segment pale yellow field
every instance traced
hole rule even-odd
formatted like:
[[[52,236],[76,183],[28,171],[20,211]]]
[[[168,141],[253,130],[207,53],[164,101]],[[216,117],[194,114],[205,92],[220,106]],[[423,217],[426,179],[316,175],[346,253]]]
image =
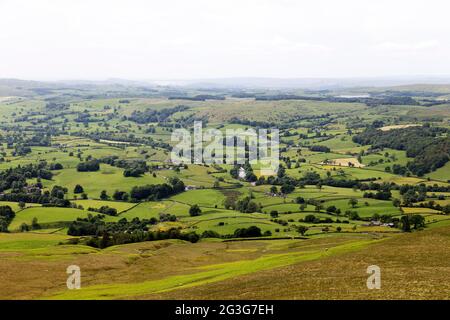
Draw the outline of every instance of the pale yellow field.
[[[356,158],[339,158],[341,159],[336,159],[328,160],[328,165],[339,166],[343,166],[347,167],[351,166],[349,165],[350,163],[353,164],[353,167],[360,168],[364,167],[366,165],[361,164]],[[320,163],[323,164],[325,163]]]
[[[413,208],[403,207],[403,212],[406,214],[425,214],[423,213],[439,214],[440,212],[440,211],[428,208]]]
[[[383,131],[387,131],[395,129],[399,129],[406,128],[410,127],[421,126],[420,124],[406,124],[402,125],[394,125],[386,126],[379,128]]]

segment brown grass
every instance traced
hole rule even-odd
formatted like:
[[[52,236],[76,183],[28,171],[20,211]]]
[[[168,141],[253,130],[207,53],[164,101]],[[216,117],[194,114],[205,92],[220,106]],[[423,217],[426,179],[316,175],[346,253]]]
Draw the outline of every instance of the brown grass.
[[[403,234],[360,251],[309,262],[305,262],[290,266],[256,273],[240,277],[224,282],[156,295],[141,297],[147,299],[281,299],[450,299],[450,249],[450,228],[447,227],[409,234]],[[367,275],[366,270],[368,266],[374,264],[380,266],[382,285],[380,290],[368,290],[366,286]]]
[[[293,252],[292,250],[307,250],[328,247],[350,240],[346,235],[342,237],[317,239],[309,241],[299,240],[291,240],[288,245],[281,241],[249,241],[228,243],[203,241],[196,244],[173,240],[131,244],[83,254],[77,253],[73,250],[81,247],[74,246],[50,248],[43,251],[30,250],[14,252],[0,252],[0,281],[2,285],[0,292],[0,299],[33,299],[51,295],[66,290],[66,268],[73,264],[80,266],[82,274],[82,287],[99,284],[118,283],[136,283],[148,280],[156,280],[175,275],[186,274],[198,272],[198,267],[247,259],[255,259],[265,254]]]
[[[138,299],[448,299],[450,295],[450,227],[440,227],[410,234],[401,234],[354,252],[342,254],[236,277],[224,281],[156,294],[134,297]],[[66,290],[65,283],[67,276],[65,272],[68,265],[77,263],[82,269],[82,286],[113,283],[137,283],[148,280],[162,279],[169,276],[198,272],[197,267],[247,259],[254,259],[266,254],[325,249],[349,240],[350,234],[308,240],[274,241],[250,241],[226,243],[205,241],[195,244],[178,241],[147,242],[114,247],[101,251],[77,252],[75,247],[58,247],[46,250],[29,250],[13,252],[0,252],[0,280],[2,284],[0,299],[33,299],[51,295]],[[382,274],[382,290],[370,290],[366,289],[367,267],[373,264],[380,266]]]

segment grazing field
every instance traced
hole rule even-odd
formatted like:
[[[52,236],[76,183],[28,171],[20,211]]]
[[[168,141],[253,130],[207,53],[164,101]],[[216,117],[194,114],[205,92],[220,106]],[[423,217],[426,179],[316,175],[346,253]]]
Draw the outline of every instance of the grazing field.
[[[446,165],[442,167],[431,173],[427,174],[427,178],[428,177],[435,180],[446,181],[448,182],[450,179],[450,163],[447,163]]]
[[[0,206],[9,206],[16,212],[20,210],[22,210],[21,209],[18,202],[6,201],[0,201]],[[35,203],[25,203],[25,207],[23,208],[38,207],[41,205]]]
[[[134,186],[140,184],[155,184],[165,182],[164,178],[160,176],[153,177],[152,175],[147,174],[141,177],[124,177],[122,169],[106,165],[101,165],[101,170],[97,172],[77,172],[76,169],[64,169],[60,172],[56,173],[52,181],[44,182],[44,187],[51,188],[55,185],[65,185],[69,190],[69,196],[73,198],[74,194],[73,191],[75,186],[79,184],[83,187],[85,192],[93,198],[99,198],[100,192],[105,189],[110,195],[116,190],[124,190],[129,191]]]
[[[314,240],[266,240],[235,242],[204,242],[194,245],[178,241],[151,242],[113,247],[101,251],[80,246],[66,246],[44,251],[49,246],[54,246],[64,236],[27,234],[17,235],[0,235],[1,260],[0,267],[2,280],[7,289],[2,291],[0,298],[77,299],[115,299],[119,298],[162,299],[243,299],[272,298],[276,291],[279,299],[401,299],[410,298],[421,299],[446,298],[450,289],[444,276],[449,267],[447,253],[449,227],[438,226],[425,231],[406,235],[391,236],[378,240],[362,235],[318,238]],[[65,289],[65,267],[75,259],[85,273],[82,290],[74,291]],[[379,265],[382,269],[383,280],[382,291],[367,290],[365,283],[367,277],[366,269],[369,264]],[[35,269],[34,277],[19,271],[26,267]],[[414,272],[404,272],[412,267],[414,263]],[[301,276],[314,272],[314,277]],[[23,290],[25,283],[31,290]],[[147,268],[153,272],[141,272]],[[443,272],[429,272],[438,269]],[[154,267],[156,260],[159,267]]]
[[[416,299],[424,300],[433,299],[447,299],[450,292],[450,286],[445,274],[450,271],[449,240],[450,230],[447,226],[408,235],[397,236],[368,246],[363,249],[339,255],[331,255],[322,259],[307,261],[269,270],[261,271],[241,276],[231,280],[208,284],[181,290],[175,290],[145,295],[140,298],[148,299],[271,299],[275,296],[279,299]],[[382,290],[368,290],[366,286],[367,275],[366,270],[368,265],[379,265],[382,273]]]
[[[342,237],[331,243],[329,238],[318,239],[311,243],[300,240],[257,241],[239,242],[205,242],[193,246],[187,243],[176,241],[133,244],[110,248],[101,252],[78,246],[65,246],[47,253],[45,258],[39,259],[39,263],[52,271],[53,276],[58,280],[53,284],[42,268],[37,268],[35,280],[27,279],[44,286],[40,290],[38,285],[21,297],[36,298],[103,299],[137,297],[145,294],[183,289],[226,280],[242,275],[321,258],[362,249],[374,241],[369,238],[360,237],[354,238]],[[16,263],[19,269],[24,267],[27,262],[31,268],[38,262],[35,258],[42,255],[42,251],[31,251],[23,249],[19,255],[22,259],[12,258],[1,259],[0,268],[7,284],[26,279],[28,275],[10,270],[7,266]],[[77,292],[64,290],[65,278],[65,264],[81,252],[85,252],[76,259],[86,274],[83,290]],[[19,292],[12,291],[2,291],[2,295],[13,295]],[[152,273],[141,272],[150,266]],[[55,235],[45,237],[57,239]],[[109,268],[107,274],[101,271]],[[159,267],[154,267],[156,260]]]
[[[84,209],[93,208],[98,209],[102,207],[102,206],[106,206],[117,209],[117,211],[119,214],[125,211],[127,211],[138,205],[139,204],[126,202],[118,201],[109,201],[95,200],[87,199],[85,200],[77,200],[72,202],[76,204],[77,206],[81,205]]]
[[[128,211],[121,214],[121,217],[126,218],[130,220],[136,217],[141,218],[151,218],[153,217],[158,218],[160,213],[168,213],[175,214],[180,217],[184,216],[188,216],[189,207],[188,205],[172,201],[161,201],[159,202],[146,202],[140,203],[133,207]]]
[[[61,87],[43,83],[38,88],[11,80],[14,85],[2,86],[0,101],[0,299],[301,299],[427,299],[448,297],[448,239],[450,224],[450,145],[448,105],[441,102],[450,95],[450,90],[407,92],[390,88],[363,88],[372,94],[358,99],[361,88],[333,89],[318,92],[299,89],[214,89],[159,86],[149,89],[131,84],[126,86],[68,85]],[[280,162],[272,173],[263,175],[262,164],[249,161],[254,142],[239,137],[223,138],[232,129],[261,131],[266,129],[271,141],[279,134],[279,149],[259,150],[256,155]],[[204,129],[214,129],[212,136],[219,144],[211,151],[208,136],[186,138],[186,145],[195,145],[193,154],[180,150],[186,163],[176,162],[172,154],[179,141],[175,133],[196,133],[194,122],[201,122]],[[374,264],[382,268],[383,289],[376,292],[365,289],[366,267]],[[73,291],[66,289],[66,267],[77,264],[82,269],[82,289]],[[247,158],[242,163],[221,155],[220,145],[229,147],[230,141],[243,144],[233,150]],[[215,161],[207,164],[201,152],[212,151]]]
[[[20,225],[23,223],[31,224],[33,218],[37,218],[40,224],[49,224],[63,222],[70,222],[80,217],[81,218],[86,217],[88,212],[83,210],[66,208],[42,207],[32,207],[18,212],[15,218],[11,224],[10,229],[15,231],[19,229]]]

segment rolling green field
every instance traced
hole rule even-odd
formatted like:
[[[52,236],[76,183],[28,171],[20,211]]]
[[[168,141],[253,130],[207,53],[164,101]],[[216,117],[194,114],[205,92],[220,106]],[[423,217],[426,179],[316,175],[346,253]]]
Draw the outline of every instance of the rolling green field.
[[[106,190],[110,195],[116,190],[129,190],[133,186],[141,184],[155,184],[163,182],[164,178],[156,176],[156,178],[147,174],[141,177],[136,178],[132,177],[124,177],[122,169],[106,165],[101,165],[101,170],[97,172],[84,172],[80,174],[76,169],[64,169],[60,172],[56,173],[54,179],[47,184],[44,183],[44,187],[51,188],[55,185],[65,185],[70,190],[72,191],[77,183],[83,186],[86,193],[94,198],[98,198],[102,190]],[[73,197],[73,193],[71,192],[68,195]]]
[[[341,101],[334,98],[350,93],[342,89],[313,93],[302,90],[249,89],[245,92],[221,89],[176,89],[174,93],[163,86],[147,92],[138,87],[116,88],[52,88],[51,93],[29,88],[13,89],[23,95],[0,99],[0,261],[1,299],[213,299],[321,299],[426,299],[448,297],[450,283],[445,275],[448,270],[448,238],[450,227],[450,163],[446,149],[450,126],[450,106],[440,100],[450,96],[450,88],[419,90],[413,94],[416,104],[390,104],[381,99],[402,97],[402,88],[371,88],[371,101]],[[192,133],[194,121],[202,121],[204,128],[216,130],[278,128],[280,136],[280,169],[271,176],[263,175],[260,163],[254,165],[226,163],[173,163],[170,153],[177,142],[171,139],[172,133],[181,127]],[[365,267],[378,263],[386,272],[385,292],[371,293],[364,289]],[[83,273],[82,290],[66,290],[66,267],[72,264],[79,265]],[[411,283],[411,267],[421,278]],[[305,98],[282,98],[295,93]],[[194,99],[195,95],[208,95],[206,99]],[[348,89],[357,94],[364,88]]]
[[[70,222],[75,220],[78,218],[82,218],[87,217],[88,211],[76,209],[66,208],[44,207],[33,207],[21,211],[18,213],[13,221],[10,225],[10,230],[17,231],[22,223],[31,224],[32,220],[36,217],[39,223],[43,225],[56,224],[60,222]]]

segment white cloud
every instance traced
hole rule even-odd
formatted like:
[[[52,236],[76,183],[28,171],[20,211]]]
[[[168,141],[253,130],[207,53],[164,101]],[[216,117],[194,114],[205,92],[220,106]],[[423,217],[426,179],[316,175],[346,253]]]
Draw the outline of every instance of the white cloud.
[[[439,46],[439,42],[435,40],[430,40],[428,41],[422,41],[414,43],[407,43],[389,42],[385,42],[377,44],[374,47],[375,49],[388,52],[405,51],[412,51],[432,49],[437,47]]]
[[[98,79],[112,77],[140,79],[159,79],[249,76],[296,77],[320,77],[373,76],[401,74],[450,74],[449,47],[450,22],[447,17],[450,7],[449,1],[439,0],[422,1],[418,0],[377,1],[367,0],[326,0],[306,1],[284,0],[85,0],[0,0],[0,77],[11,77],[41,79]]]

